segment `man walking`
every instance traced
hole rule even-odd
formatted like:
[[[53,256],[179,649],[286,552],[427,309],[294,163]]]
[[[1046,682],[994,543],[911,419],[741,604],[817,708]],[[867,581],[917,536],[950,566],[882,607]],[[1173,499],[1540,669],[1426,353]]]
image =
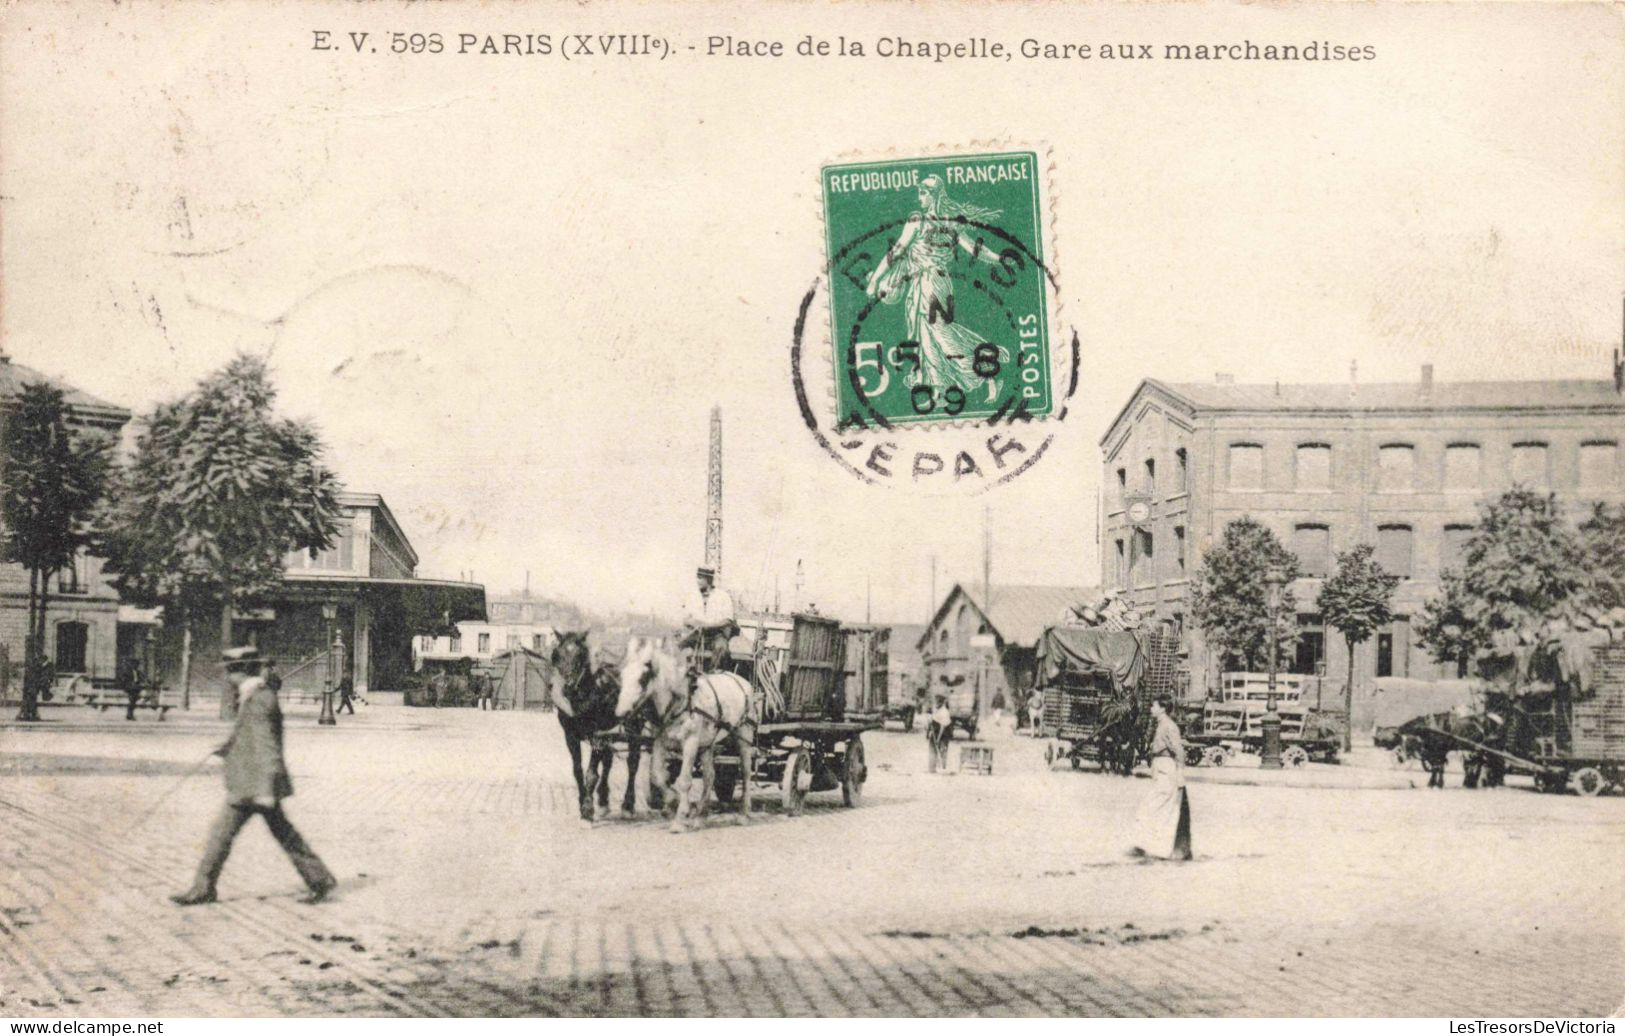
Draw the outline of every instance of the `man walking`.
[[[347,711],[352,715],[356,714],[353,706],[354,696],[353,680],[347,672],[341,678],[337,688],[340,699],[340,703],[337,712],[343,712]]]
[[[274,837],[285,851],[310,890],[304,901],[314,904],[326,898],[336,885],[336,879],[309,847],[283,813],[280,801],[293,793],[283,754],[282,717],[276,694],[259,675],[260,661],[256,648],[239,646],[223,653],[227,676],[239,702],[233,732],[215,753],[225,759],[226,802],[210,830],[207,846],[190,889],[169,897],[182,907],[215,901],[216,885],[238,831],[257,813],[263,816]]]

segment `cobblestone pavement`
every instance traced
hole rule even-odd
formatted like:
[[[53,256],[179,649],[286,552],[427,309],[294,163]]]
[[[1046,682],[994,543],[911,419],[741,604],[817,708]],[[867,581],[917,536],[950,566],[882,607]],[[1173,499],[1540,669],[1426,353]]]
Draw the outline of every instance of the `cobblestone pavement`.
[[[674,836],[648,818],[581,822],[557,724],[549,716],[373,709],[332,729],[290,714],[288,747],[297,790],[288,813],[342,879],[336,899],[315,907],[299,904],[296,877],[260,824],[246,829],[223,878],[220,904],[179,911],[162,898],[186,883],[220,792],[218,766],[184,777],[220,736],[219,723],[191,716],[127,726],[69,718],[44,729],[0,728],[0,1015],[937,1015],[1601,1015],[1625,1002],[1625,799],[1544,796],[1518,786],[1489,792],[1192,785],[1197,861],[1183,865],[1128,862],[1123,824],[1146,787],[1142,781],[1043,768],[1037,743],[997,739],[997,776],[927,776],[920,735],[867,734],[872,781],[861,809],[843,809],[838,793],[812,796],[806,816],[783,817],[775,793],[761,793],[754,822],[714,812],[705,831]]]

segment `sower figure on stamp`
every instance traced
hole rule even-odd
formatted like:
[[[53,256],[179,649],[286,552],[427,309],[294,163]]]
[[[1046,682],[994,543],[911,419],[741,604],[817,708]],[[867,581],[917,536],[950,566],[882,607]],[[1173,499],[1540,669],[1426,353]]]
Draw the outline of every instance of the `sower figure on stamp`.
[[[232,733],[215,753],[225,759],[226,803],[211,828],[203,858],[190,888],[169,898],[182,907],[216,900],[216,885],[238,831],[257,813],[262,816],[310,890],[304,901],[314,903],[323,900],[336,885],[336,879],[309,847],[283,813],[280,801],[293,793],[283,754],[282,717],[276,694],[259,675],[260,662],[257,650],[251,647],[237,647],[224,652],[227,676],[238,697],[238,710]]]
[[[691,596],[685,608],[683,637],[679,645],[689,651],[691,683],[698,674],[720,671],[727,660],[730,640],[739,632],[733,598],[725,589],[715,587],[715,572],[706,566],[697,569],[697,593]]]
[[[1150,746],[1152,779],[1152,788],[1139,809],[1137,843],[1131,851],[1134,855],[1174,860],[1192,859],[1189,803],[1184,778],[1184,746],[1178,727],[1173,718],[1172,699],[1159,699],[1150,706],[1156,725]]]

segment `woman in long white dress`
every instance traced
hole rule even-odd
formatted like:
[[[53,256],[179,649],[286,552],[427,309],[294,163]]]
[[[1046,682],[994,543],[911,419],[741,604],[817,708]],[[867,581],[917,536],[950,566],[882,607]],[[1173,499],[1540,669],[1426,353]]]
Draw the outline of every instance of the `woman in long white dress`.
[[[968,395],[979,385],[988,385],[987,402],[997,398],[999,377],[982,378],[973,371],[976,349],[989,340],[955,320],[955,285],[949,268],[961,248],[973,259],[991,266],[1001,264],[1001,253],[969,238],[964,232],[970,221],[983,222],[999,217],[1001,210],[982,209],[948,198],[942,179],[934,174],[922,179],[918,191],[919,210],[909,216],[896,243],[891,246],[866,283],[866,294],[888,304],[903,302],[908,338],[921,346],[919,368],[904,372],[909,386],[928,385],[943,393],[955,386]],[[997,346],[1001,374],[1009,360],[1008,348]]]
[[[1151,744],[1151,766],[1152,786],[1138,813],[1138,835],[1133,851],[1134,855],[1173,860],[1188,860],[1192,859],[1189,803],[1184,777],[1184,745],[1177,725],[1172,717],[1173,705],[1169,699],[1152,702],[1151,709],[1156,725]]]

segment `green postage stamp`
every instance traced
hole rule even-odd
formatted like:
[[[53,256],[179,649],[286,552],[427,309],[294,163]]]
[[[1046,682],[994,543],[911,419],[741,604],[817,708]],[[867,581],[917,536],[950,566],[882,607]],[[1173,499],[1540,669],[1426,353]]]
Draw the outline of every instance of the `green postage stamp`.
[[[837,428],[934,422],[1013,421],[1049,416],[1054,406],[1049,301],[1054,290],[1042,233],[1047,216],[1039,155],[1029,150],[831,165],[822,169]]]

